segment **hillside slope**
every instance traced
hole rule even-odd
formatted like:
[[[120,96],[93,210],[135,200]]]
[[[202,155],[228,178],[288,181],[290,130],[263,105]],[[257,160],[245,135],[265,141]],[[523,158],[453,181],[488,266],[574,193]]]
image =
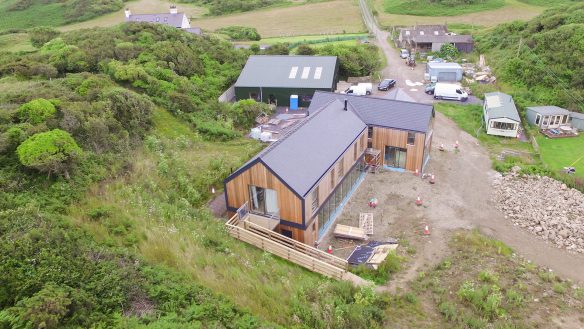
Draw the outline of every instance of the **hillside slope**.
[[[521,106],[532,105],[556,105],[571,109],[584,111],[584,2],[569,6],[561,6],[547,10],[539,16],[527,22],[517,22],[502,24],[483,33],[476,38],[478,51],[487,55],[488,64],[494,67],[498,76],[498,81],[513,91],[515,99]]]

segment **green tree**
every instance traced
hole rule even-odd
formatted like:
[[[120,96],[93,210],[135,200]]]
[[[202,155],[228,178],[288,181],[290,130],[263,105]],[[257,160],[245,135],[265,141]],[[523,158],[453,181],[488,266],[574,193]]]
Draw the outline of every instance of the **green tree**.
[[[315,55],[316,53],[316,52],[313,48],[308,45],[304,44],[300,44],[295,52],[299,55]]]
[[[262,113],[266,113],[268,115],[272,114],[272,109],[269,105],[264,103],[258,102],[252,99],[244,99],[246,100],[241,100],[233,104],[229,109],[227,115],[229,119],[232,119],[236,126],[243,128],[248,128],[252,126],[255,122],[256,117]]]
[[[458,50],[454,45],[449,43],[446,43],[441,46],[439,53],[438,53],[441,58],[450,59],[456,58],[459,54]]]
[[[48,100],[41,98],[30,101],[20,106],[18,114],[20,119],[23,121],[26,121],[32,124],[38,124],[53,116],[56,112],[55,106]]]
[[[55,129],[47,132],[38,133],[30,137],[17,147],[17,155],[22,165],[36,169],[42,172],[62,174],[69,179],[69,171],[75,159],[82,154],[82,150],[68,132],[59,129]]]
[[[112,112],[115,119],[119,121],[128,132],[131,138],[136,139],[144,136],[146,132],[151,126],[151,114],[154,108],[153,103],[146,97],[126,89],[122,88],[114,88],[104,94],[103,97],[108,103],[108,107]]]
[[[288,55],[289,53],[289,47],[288,43],[277,43],[272,45],[267,49],[265,50],[265,54],[270,55]]]
[[[57,37],[60,33],[59,31],[53,28],[49,27],[37,27],[29,30],[29,35],[32,45],[39,48],[49,41]]]

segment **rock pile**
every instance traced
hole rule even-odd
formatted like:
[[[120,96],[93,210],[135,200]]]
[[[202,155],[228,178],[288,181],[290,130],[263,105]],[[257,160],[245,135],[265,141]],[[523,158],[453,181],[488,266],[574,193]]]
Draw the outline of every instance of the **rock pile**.
[[[505,213],[505,217],[509,219],[516,225],[526,229],[532,233],[552,243],[559,248],[564,248],[573,252],[584,253],[584,194],[574,189],[568,188],[565,184],[548,177],[518,175],[516,171],[494,180],[494,200],[498,209]]]

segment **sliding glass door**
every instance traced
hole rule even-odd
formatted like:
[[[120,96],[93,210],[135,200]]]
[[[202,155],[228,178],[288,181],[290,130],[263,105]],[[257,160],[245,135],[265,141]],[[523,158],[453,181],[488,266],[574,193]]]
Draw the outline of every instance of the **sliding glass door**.
[[[406,157],[407,151],[406,149],[389,146],[385,146],[385,165],[391,167],[396,168],[400,168],[405,169],[406,163]]]
[[[279,213],[277,192],[274,190],[256,186],[250,185],[249,188],[250,192],[251,206],[251,211],[259,214],[273,216]]]

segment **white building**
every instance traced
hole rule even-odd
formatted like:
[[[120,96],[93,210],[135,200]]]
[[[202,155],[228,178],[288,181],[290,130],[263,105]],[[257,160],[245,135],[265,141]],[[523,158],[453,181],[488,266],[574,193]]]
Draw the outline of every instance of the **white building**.
[[[511,96],[507,94],[499,92],[485,93],[485,99],[483,108],[483,112],[487,134],[509,137],[517,137],[521,120],[515,105]]]

